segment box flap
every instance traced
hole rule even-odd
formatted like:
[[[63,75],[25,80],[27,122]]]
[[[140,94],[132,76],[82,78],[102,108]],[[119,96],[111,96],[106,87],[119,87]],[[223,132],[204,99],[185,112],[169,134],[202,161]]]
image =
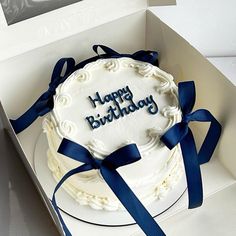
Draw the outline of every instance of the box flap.
[[[86,30],[136,12],[141,11],[146,9],[148,5],[153,6],[153,5],[174,4],[176,0],[118,0],[114,1],[106,0],[83,0],[55,10],[47,12],[19,22],[9,25],[8,24],[3,11],[2,5],[0,5],[0,52],[1,50],[0,61],[5,60],[9,58],[56,41],[70,36]],[[20,10],[23,11],[27,11],[27,5]],[[19,15],[18,8],[17,13],[13,13]]]
[[[2,8],[0,12],[0,52],[1,50],[0,61],[23,53],[56,41],[70,36],[105,23],[139,11],[147,9],[147,0],[118,0],[114,1],[106,0],[84,0],[49,12],[48,12],[23,21],[11,25],[7,25],[6,21],[2,20],[5,17]]]

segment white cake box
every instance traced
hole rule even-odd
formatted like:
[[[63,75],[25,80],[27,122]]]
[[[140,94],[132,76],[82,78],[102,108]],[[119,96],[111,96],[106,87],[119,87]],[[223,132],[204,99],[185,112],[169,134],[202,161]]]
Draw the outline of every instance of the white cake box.
[[[236,231],[235,225],[229,219],[236,217],[236,209],[234,198],[236,191],[236,160],[234,159],[236,142],[236,90],[235,86],[212,65],[192,46],[160,20],[151,10],[147,10],[147,0],[120,0],[116,1],[102,0],[85,0],[75,4],[8,26],[2,13],[0,20],[0,71],[1,75],[0,98],[2,105],[0,109],[0,113],[7,131],[10,135],[42,197],[59,230],[60,225],[47,197],[40,184],[35,174],[33,160],[35,144],[42,127],[42,118],[40,118],[24,131],[16,136],[9,123],[8,118],[16,118],[26,111],[47,88],[55,62],[60,58],[70,56],[74,57],[78,62],[94,55],[90,47],[95,44],[104,44],[120,52],[132,52],[145,48],[159,51],[160,67],[164,70],[174,75],[176,81],[195,80],[197,92],[197,101],[194,109],[201,108],[209,109],[221,123],[223,127],[223,133],[212,160],[201,167],[203,178],[205,203],[202,208],[187,211],[187,193],[182,197],[180,201],[156,219],[167,235],[209,235],[219,231],[221,235],[234,235]],[[138,236],[143,234],[137,225],[113,228],[97,226],[85,223],[63,214],[65,221],[73,235],[121,235]],[[193,128],[197,143],[201,143],[208,127],[202,123],[196,123]],[[153,4],[173,2],[171,1],[149,1]],[[194,233],[192,227],[197,227]],[[223,221],[222,226],[217,222]],[[210,214],[213,210],[214,214]]]

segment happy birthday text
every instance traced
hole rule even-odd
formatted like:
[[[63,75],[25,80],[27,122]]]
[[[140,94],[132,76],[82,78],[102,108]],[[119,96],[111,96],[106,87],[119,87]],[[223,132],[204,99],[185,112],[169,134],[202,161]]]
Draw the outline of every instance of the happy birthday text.
[[[151,114],[151,115],[155,115],[158,111],[158,106],[154,100],[152,95],[147,96],[146,98],[142,99],[137,102],[134,102],[133,94],[128,86],[125,87],[111,93],[104,95],[106,96],[101,96],[97,91],[94,97],[90,96],[88,97],[93,107],[95,108],[100,105],[111,104],[108,108],[105,115],[102,117],[100,113],[95,116],[91,115],[86,117],[86,119],[92,129],[96,129],[106,124],[114,121],[137,111],[143,108],[147,108],[147,112]]]

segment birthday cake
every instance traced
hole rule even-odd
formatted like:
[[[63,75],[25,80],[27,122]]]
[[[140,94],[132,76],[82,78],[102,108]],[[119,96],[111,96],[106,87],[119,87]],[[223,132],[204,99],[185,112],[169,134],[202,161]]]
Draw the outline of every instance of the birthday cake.
[[[47,136],[49,146],[48,153],[48,166],[57,182],[70,170],[79,166],[78,162],[56,152],[63,138],[69,139],[87,148],[94,157],[102,159],[117,149],[128,144],[135,143],[141,155],[141,160],[133,164],[121,167],[118,171],[125,181],[145,206],[155,201],[164,198],[180,179],[183,173],[182,155],[179,145],[170,150],[160,141],[160,137],[173,125],[181,121],[182,116],[178,101],[178,90],[171,75],[151,64],[126,57],[120,58],[100,59],[87,65],[71,74],[65,81],[57,87],[54,97],[54,108],[46,117],[43,122],[43,128]],[[101,176],[99,170],[93,170],[74,175],[67,180],[63,186],[66,191],[81,205],[88,205],[95,209],[103,209],[113,211],[124,208],[120,202]]]

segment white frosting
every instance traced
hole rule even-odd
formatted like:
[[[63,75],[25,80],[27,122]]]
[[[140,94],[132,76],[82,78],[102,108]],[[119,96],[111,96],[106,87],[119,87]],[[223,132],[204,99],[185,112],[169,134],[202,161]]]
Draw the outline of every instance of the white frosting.
[[[59,94],[61,95],[56,95],[54,98],[54,105],[55,109],[57,107],[63,107],[70,106],[72,101],[70,100],[72,100],[70,95],[68,94]]]
[[[87,65],[74,73],[62,84],[58,87],[54,99],[54,109],[44,120],[43,127],[47,135],[49,145],[48,164],[56,180],[61,178],[65,173],[81,164],[56,152],[64,136],[86,147],[96,157],[102,159],[118,148],[130,143],[136,143],[143,159],[135,163],[120,168],[117,170],[145,205],[157,199],[161,199],[178,180],[182,173],[182,161],[181,152],[178,145],[171,151],[161,143],[160,136],[167,130],[181,119],[181,113],[178,105],[177,88],[171,75],[150,64],[127,58],[118,59],[101,59]],[[63,187],[82,205],[89,205],[95,209],[117,210],[122,208],[116,197],[103,180],[98,170],[94,170],[75,175],[69,179]],[[95,97],[95,92],[99,93],[101,97],[126,87],[128,85],[133,94],[133,101],[137,102],[151,95],[158,106],[158,114],[150,114],[145,107],[95,129],[91,128],[85,117],[90,116],[105,115],[109,106],[115,104],[111,102],[93,107],[88,97]],[[122,101],[122,106],[126,106],[127,101]]]

